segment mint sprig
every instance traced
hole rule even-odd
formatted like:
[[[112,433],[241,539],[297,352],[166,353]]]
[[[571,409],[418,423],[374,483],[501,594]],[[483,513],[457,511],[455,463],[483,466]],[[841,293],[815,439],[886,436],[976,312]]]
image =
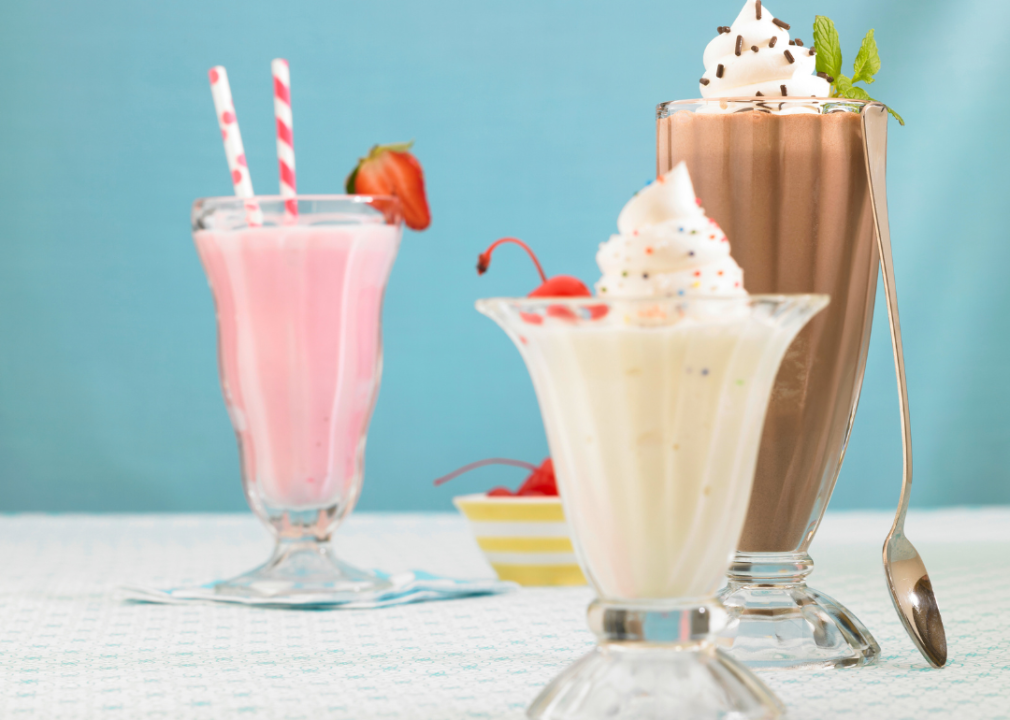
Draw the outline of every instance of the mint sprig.
[[[829,18],[822,16],[816,16],[814,26],[814,33],[816,56],[816,71],[825,73],[829,76],[837,78],[841,75],[842,65],[842,56],[838,34],[833,22]]]
[[[814,26],[815,49],[817,57],[816,70],[830,77],[832,86],[832,97],[837,97],[876,102],[864,88],[856,86],[857,81],[872,85],[875,75],[880,71],[881,63],[875,39],[875,32],[872,28],[864,38],[854,64],[852,78],[845,76],[842,72],[843,60],[838,33],[832,20],[823,16],[816,16]],[[888,107],[889,111],[903,127],[904,121],[896,111]]]
[[[871,29],[864,38],[854,64],[853,82],[862,81],[871,85],[874,81],[873,77],[880,69],[881,63],[874,35],[875,31]]]

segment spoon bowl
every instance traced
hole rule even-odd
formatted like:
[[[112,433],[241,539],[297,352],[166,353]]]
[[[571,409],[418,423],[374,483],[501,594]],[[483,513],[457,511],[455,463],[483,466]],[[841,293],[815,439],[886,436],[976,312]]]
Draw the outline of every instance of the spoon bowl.
[[[909,636],[922,654],[932,666],[938,668],[945,665],[947,658],[947,648],[944,627],[928,573],[923,562],[915,548],[902,532],[891,532],[886,539],[883,550],[885,573],[894,607]]]

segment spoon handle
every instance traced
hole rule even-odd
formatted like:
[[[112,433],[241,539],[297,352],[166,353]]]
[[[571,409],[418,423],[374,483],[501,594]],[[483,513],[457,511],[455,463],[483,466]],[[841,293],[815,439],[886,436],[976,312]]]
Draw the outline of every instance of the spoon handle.
[[[883,105],[873,104],[865,107],[863,111],[864,145],[869,174],[872,206],[882,272],[897,380],[901,421],[903,460],[902,490],[891,534],[903,534],[904,522],[909,502],[912,482],[912,441],[905,369],[889,227],[886,188],[887,123],[889,114]]]
[[[883,554],[884,568],[892,601],[907,632],[915,645],[933,667],[942,667],[947,661],[946,638],[942,620],[927,572],[918,553],[904,534],[904,522],[909,503],[912,480],[912,453],[908,398],[886,202],[886,152],[888,111],[884,105],[875,102],[863,107],[864,145],[885,291],[898,386],[903,448],[903,474],[901,495],[894,522],[884,544]]]

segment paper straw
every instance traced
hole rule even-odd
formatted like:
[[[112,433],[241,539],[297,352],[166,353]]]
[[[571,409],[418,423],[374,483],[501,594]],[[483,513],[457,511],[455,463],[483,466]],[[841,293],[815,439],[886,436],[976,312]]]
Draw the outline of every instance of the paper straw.
[[[273,59],[271,65],[274,89],[274,106],[277,135],[277,152],[279,165],[280,195],[284,198],[290,198],[285,201],[286,214],[292,218],[298,215],[296,181],[292,113],[290,95],[290,74],[288,62],[283,58]]]
[[[216,66],[209,71],[209,76],[214,104],[222,136],[227,160],[236,196],[240,198],[246,198],[247,221],[250,226],[257,227],[263,225],[263,214],[258,204],[254,199],[254,192],[248,168],[226,71],[223,66]]]

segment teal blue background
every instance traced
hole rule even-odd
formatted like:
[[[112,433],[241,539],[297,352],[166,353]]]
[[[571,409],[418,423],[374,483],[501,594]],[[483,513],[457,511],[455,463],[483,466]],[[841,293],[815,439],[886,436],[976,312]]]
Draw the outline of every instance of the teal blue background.
[[[215,63],[227,66],[257,191],[277,192],[269,60],[282,55],[291,62],[300,191],[337,192],[356,158],[373,143],[413,139],[427,173],[434,222],[428,233],[407,235],[386,296],[386,373],[370,434],[363,509],[448,509],[450,496],[522,479],[520,470],[486,469],[436,490],[430,480],[463,463],[493,455],[540,461],[547,450],[532,388],[518,355],[498,328],[472,309],[476,297],[527,292],[536,281],[520,252],[502,252],[489,276],[477,278],[474,258],[490,240],[510,233],[535,245],[549,274],[567,272],[595,280],[595,247],[611,233],[623,202],[654,174],[654,107],[659,101],[696,96],[704,46],[740,9],[740,0],[599,0],[267,1],[176,0],[172,3],[35,1],[0,8],[0,464],[0,511],[242,510],[244,506],[234,440],[218,389],[212,300],[189,236],[189,208],[194,197],[231,193],[205,72]],[[1010,4],[993,0],[819,0],[815,11],[835,18],[849,63],[865,30],[876,27],[884,64],[873,94],[899,109],[909,126],[891,124],[890,201],[916,445],[916,506],[1009,502],[1010,377],[1007,373],[1010,246],[1006,225],[1009,95],[1001,91],[1009,51]],[[900,480],[900,440],[885,314],[878,307],[860,411],[835,498],[835,508],[886,507],[895,501]],[[810,43],[814,3],[772,0],[771,8]]]

